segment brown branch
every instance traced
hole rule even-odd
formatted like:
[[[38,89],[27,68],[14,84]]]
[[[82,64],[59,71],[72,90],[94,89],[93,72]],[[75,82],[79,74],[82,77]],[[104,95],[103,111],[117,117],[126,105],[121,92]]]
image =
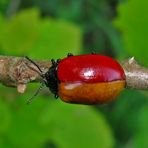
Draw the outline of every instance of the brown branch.
[[[32,82],[39,82],[41,81],[40,77],[38,73],[38,69],[24,57],[20,57],[4,56],[0,56],[0,81],[3,85],[11,87],[17,87],[18,92],[23,93],[25,92],[26,88],[26,84]],[[131,58],[121,63],[125,71],[126,77],[126,83],[128,88],[139,89],[148,89],[148,68],[145,68],[139,65],[134,59],[135,58]],[[46,72],[49,68],[51,64],[50,61],[34,61],[41,67],[42,71]]]
[[[148,90],[148,68],[143,67],[137,63],[137,62],[134,58],[134,57],[131,58],[123,62],[121,63],[123,64],[121,64],[125,72],[126,78],[127,87],[130,88],[142,90]]]
[[[38,73],[38,69],[30,62],[25,58],[24,57],[20,57],[4,56],[0,56],[0,82],[6,86],[15,87],[17,87],[18,92],[23,93],[25,92],[26,88],[26,84],[32,82],[39,82],[41,81],[40,77]],[[41,67],[42,71],[47,71],[51,64],[49,61],[36,61],[37,64]]]

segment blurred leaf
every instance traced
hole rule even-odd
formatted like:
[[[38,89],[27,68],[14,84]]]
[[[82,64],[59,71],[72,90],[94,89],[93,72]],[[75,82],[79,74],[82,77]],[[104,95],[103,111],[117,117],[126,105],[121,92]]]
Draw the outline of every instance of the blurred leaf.
[[[148,65],[147,59],[148,59],[147,41],[148,35],[148,13],[147,4],[148,6],[148,1],[146,0],[140,0],[142,1],[136,0],[131,0],[129,1],[124,2],[126,3],[121,3],[118,8],[118,13],[119,11],[118,17],[115,22],[115,25],[122,31],[123,35],[124,43],[126,51],[127,50],[130,55],[135,57],[146,65]]]
[[[34,46],[34,47],[29,53],[30,56],[34,57],[35,55],[40,57],[49,59],[52,58],[62,58],[66,56],[69,52],[71,53],[78,54],[79,51],[80,53],[81,45],[81,34],[80,29],[73,25],[64,21],[60,20],[55,20],[47,18],[43,20],[42,21],[41,25],[40,23],[39,36],[35,45]]]
[[[0,30],[1,31],[0,42],[0,46],[5,52],[5,54],[18,55],[28,55],[32,57],[37,57],[50,59],[53,58],[58,58],[65,57],[68,52],[71,52],[75,54],[78,53],[81,47],[81,32],[79,28],[74,25],[71,24],[61,20],[55,20],[48,18],[41,19],[40,17],[40,13],[38,9],[34,8],[35,9],[30,9],[24,10],[19,13],[10,20],[5,21],[3,22],[3,26]]]
[[[45,129],[43,128],[45,127],[40,126],[39,122],[41,113],[44,108],[46,102],[41,100],[42,101],[37,102],[37,101],[35,102],[31,105],[30,106],[26,105],[25,100],[17,100],[15,104],[12,108],[12,123],[9,129],[9,131],[7,131],[7,139],[8,143],[15,147],[19,147],[26,148],[26,147],[30,148],[34,147],[39,148],[47,141],[48,137]],[[27,98],[30,97],[26,95],[23,97]],[[48,131],[50,128],[51,127],[48,127]],[[17,98],[20,99],[22,98]]]
[[[8,108],[7,104],[5,104],[1,99],[0,102],[0,136],[2,132],[3,133],[6,132],[10,124],[10,120],[11,122],[10,118],[11,120],[10,116],[11,118],[10,112]]]
[[[51,134],[50,138],[57,144],[59,148],[69,148],[67,147],[74,148],[79,147],[94,148],[98,147],[105,148],[109,148],[113,147],[114,143],[114,139],[110,128],[105,120],[103,115],[92,108],[87,106],[77,105],[72,105],[64,103],[58,102],[53,103],[50,107],[46,107],[43,114],[41,122],[46,129],[47,127],[52,126],[52,131],[48,132]]]
[[[39,119],[40,121],[40,111],[46,106],[45,102],[43,98],[39,99],[39,103],[38,101],[34,101],[34,103],[30,105],[31,106],[26,105],[26,99],[27,99],[33,94],[20,95],[19,96],[15,89],[11,88],[7,88],[7,94],[6,91],[6,87],[2,86],[0,87],[1,91],[5,93],[3,94],[2,92],[1,98],[5,98],[6,102],[5,104],[6,108],[8,108],[10,113],[9,117],[11,120],[11,122],[6,121],[5,125],[9,124],[9,126],[7,126],[7,130],[3,130],[6,129],[1,125],[5,120],[3,118],[3,121],[0,125],[3,131],[2,136],[0,133],[0,139],[1,139],[0,143],[0,147],[11,148],[9,147],[14,148],[19,147],[26,148],[26,147],[30,148],[34,147],[39,148],[47,141],[48,137],[48,136],[44,127],[40,126]],[[28,90],[32,92],[31,88],[29,85]],[[7,116],[2,112],[6,118]]]
[[[110,109],[105,112],[108,114],[108,119],[114,127],[115,134],[117,138],[117,147],[120,147],[121,144],[124,147],[134,147],[132,142],[134,139],[133,135],[138,135],[139,132],[138,127],[140,127],[144,124],[148,125],[147,124],[148,122],[146,122],[148,120],[148,116],[146,116],[145,117],[145,122],[142,121],[139,122],[138,120],[141,119],[141,110],[142,110],[144,106],[148,106],[148,101],[146,96],[141,93],[141,91],[131,90],[127,90],[124,90],[120,96],[112,105],[110,103],[109,108]],[[145,139],[143,134],[143,141],[146,140],[147,136],[146,135]],[[148,134],[148,130],[145,129],[146,133]],[[146,115],[146,113],[144,114]],[[129,142],[130,140],[131,142]]]
[[[59,6],[54,12],[58,11],[57,12],[57,14],[59,18],[63,18],[67,20],[72,20],[70,21],[78,20],[78,19],[82,14],[82,1],[78,0],[74,0],[74,1],[72,0],[67,3],[66,1],[61,1],[63,0],[59,1],[61,3],[57,6]]]
[[[1,0],[0,2],[0,6],[4,5],[10,1],[11,0]]]
[[[0,14],[0,25],[2,25],[3,21],[3,17],[1,13]]]
[[[101,28],[104,33],[105,33],[109,40],[112,48],[113,48],[117,55],[120,56],[121,54],[125,54],[124,52],[122,40],[119,34],[115,28],[114,30],[112,23],[108,20],[103,17],[105,16],[97,16],[95,17],[94,18],[94,23],[100,28]],[[97,41],[98,39],[96,38],[96,42],[99,42]],[[97,35],[98,37],[99,32]]]
[[[138,130],[135,135],[134,138],[134,147],[137,148],[141,147],[143,148],[147,148],[148,144],[148,139],[147,141],[148,133],[148,106],[146,105],[142,107],[138,115],[137,114],[137,119],[139,126],[138,125]]]
[[[73,148],[78,147],[90,147],[94,148],[98,147],[105,148],[112,148],[114,144],[114,140],[112,132],[109,126],[105,120],[103,115],[92,108],[87,106],[76,105],[72,105],[64,103],[59,100],[54,100],[49,97],[47,101],[42,97],[38,98],[38,100],[34,101],[30,106],[26,105],[25,100],[31,95],[24,95],[24,99],[20,98],[16,100],[15,104],[11,105],[11,110],[12,114],[11,119],[12,120],[8,130],[4,133],[8,136],[2,135],[1,139],[5,141],[0,141],[0,143],[6,143],[11,146],[7,147],[19,147],[26,148],[26,147],[30,148],[34,147],[39,148],[43,146],[47,143],[52,143],[58,147],[61,148],[69,147]]]
[[[0,14],[1,12],[5,14],[5,12],[7,9],[10,2],[10,0],[0,0]]]
[[[17,54],[22,55],[23,53],[27,53],[27,51],[31,49],[35,43],[36,40],[38,35],[38,29],[40,20],[38,19],[39,15],[39,11],[36,9],[31,9],[29,10],[23,11],[19,13],[10,20],[4,22],[3,28],[1,29],[0,44],[3,49],[4,51],[5,49],[6,54]]]

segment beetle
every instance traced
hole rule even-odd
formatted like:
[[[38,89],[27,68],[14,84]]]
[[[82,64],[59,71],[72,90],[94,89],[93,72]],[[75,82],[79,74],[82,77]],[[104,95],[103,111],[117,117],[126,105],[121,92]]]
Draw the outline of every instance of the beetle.
[[[40,72],[40,76],[42,77],[43,82],[49,89],[54,95],[56,99],[57,98],[60,97],[62,101],[69,103],[82,104],[88,104],[86,105],[97,104],[107,103],[109,102],[118,96],[121,91],[125,88],[125,74],[123,69],[119,63],[111,57],[105,56],[98,54],[96,54],[92,53],[94,54],[90,54],[78,55],[74,56],[71,54],[61,60],[51,60],[52,65],[46,73],[43,73],[39,66],[33,61],[27,57],[26,58],[35,65],[36,65]],[[42,87],[39,88],[39,89],[33,97],[37,95],[39,91]],[[31,102],[32,98],[31,99],[27,102]]]

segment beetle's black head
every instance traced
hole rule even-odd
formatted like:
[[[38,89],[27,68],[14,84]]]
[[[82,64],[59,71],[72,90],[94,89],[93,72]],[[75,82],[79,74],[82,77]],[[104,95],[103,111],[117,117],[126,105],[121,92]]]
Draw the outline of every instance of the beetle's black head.
[[[45,83],[45,84],[49,89],[55,96],[55,98],[58,98],[58,84],[61,82],[58,80],[57,69],[59,61],[59,60],[56,61],[52,59],[52,61],[51,59],[52,65],[49,69],[45,74],[42,75],[44,76],[42,76]]]

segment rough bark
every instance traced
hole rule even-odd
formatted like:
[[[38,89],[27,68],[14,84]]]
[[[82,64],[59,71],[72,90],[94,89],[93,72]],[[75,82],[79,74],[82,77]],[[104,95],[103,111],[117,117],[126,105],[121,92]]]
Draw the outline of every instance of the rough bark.
[[[39,70],[30,62],[24,57],[20,57],[4,56],[0,56],[0,81],[3,85],[11,87],[17,87],[18,92],[23,93],[25,92],[26,88],[26,84],[32,82],[40,82],[41,80],[39,74],[38,75]],[[46,72],[50,66],[51,65],[50,61],[35,61],[40,67],[42,70],[42,71]]]

